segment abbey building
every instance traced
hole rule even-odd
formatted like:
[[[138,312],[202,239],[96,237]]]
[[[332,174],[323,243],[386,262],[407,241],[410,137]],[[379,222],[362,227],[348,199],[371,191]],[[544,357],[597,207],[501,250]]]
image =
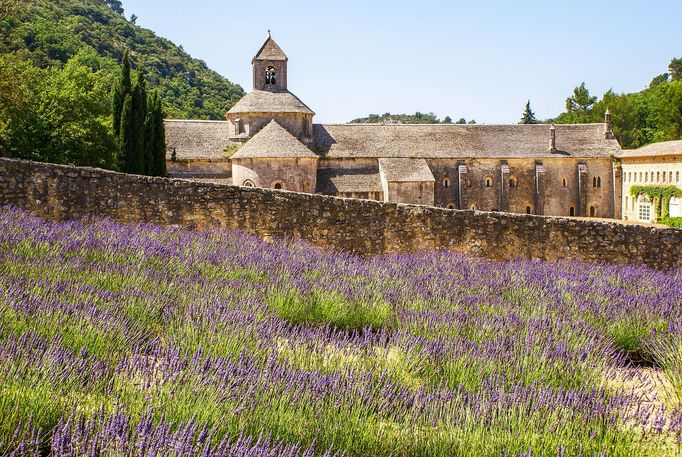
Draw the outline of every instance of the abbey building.
[[[565,216],[621,217],[621,191],[620,170],[613,161],[622,151],[612,132],[608,112],[604,124],[560,125],[444,125],[315,124],[313,111],[289,90],[288,58],[272,37],[268,38],[253,59],[253,89],[226,113],[226,121],[166,120],[168,169],[172,176],[228,182],[240,186],[252,186],[401,203],[432,205],[449,208]]]

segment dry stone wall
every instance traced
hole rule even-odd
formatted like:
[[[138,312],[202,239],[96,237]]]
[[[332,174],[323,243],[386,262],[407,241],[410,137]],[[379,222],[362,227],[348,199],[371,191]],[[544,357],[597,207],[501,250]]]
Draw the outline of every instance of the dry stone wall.
[[[661,269],[682,268],[682,230],[608,222],[504,213],[489,213],[375,202],[261,189],[199,183],[181,180],[135,176],[94,169],[0,159],[0,203],[14,205],[51,220],[62,220],[92,215],[105,216],[118,221],[138,221],[185,226],[194,229],[217,227],[237,229],[265,238],[297,237],[321,246],[363,255],[430,250],[465,251],[500,260],[522,257],[552,260],[571,258],[587,261],[644,264]]]

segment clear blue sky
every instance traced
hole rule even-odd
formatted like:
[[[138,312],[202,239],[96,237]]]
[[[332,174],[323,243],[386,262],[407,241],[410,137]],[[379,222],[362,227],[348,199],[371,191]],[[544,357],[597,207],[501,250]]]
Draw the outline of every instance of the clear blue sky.
[[[539,118],[553,117],[564,110],[565,100],[575,86],[584,80],[592,93],[600,96],[610,88],[620,93],[642,90],[655,75],[665,72],[672,57],[682,57],[682,1],[631,0],[555,1],[510,0],[506,1],[372,1],[350,0],[337,1],[203,0],[124,0],[126,15],[137,14],[139,24],[183,46],[192,56],[206,61],[209,67],[251,91],[251,59],[267,36],[268,28],[289,58],[289,88],[317,113],[315,122],[343,122],[372,113],[396,113],[433,112],[442,117],[474,119],[480,123],[517,123],[528,98]]]

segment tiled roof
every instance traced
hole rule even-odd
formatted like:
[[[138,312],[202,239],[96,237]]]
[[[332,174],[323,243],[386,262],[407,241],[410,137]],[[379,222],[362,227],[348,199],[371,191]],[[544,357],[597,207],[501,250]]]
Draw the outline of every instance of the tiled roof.
[[[633,150],[623,150],[619,157],[623,158],[627,158],[665,156],[675,155],[682,156],[682,140],[678,140],[674,141],[670,141],[655,143]]]
[[[545,124],[532,125],[411,125],[356,124],[330,125],[315,124],[314,129],[314,143],[317,151],[329,158],[369,157],[384,158],[545,158],[566,156],[592,158],[618,154],[621,150],[617,140],[605,138],[603,124],[556,125],[557,154],[549,152],[550,126]]]
[[[178,159],[227,159],[224,150],[229,141],[229,123],[225,121],[204,121],[182,120],[164,120],[166,139],[166,158],[170,159],[174,150]]]
[[[303,103],[300,99],[290,92],[285,90],[277,91],[271,91],[255,90],[242,97],[228,112],[228,114],[245,113],[263,113],[274,112],[298,113],[315,114],[312,110]]]
[[[269,36],[264,43],[257,53],[253,60],[288,60],[287,56],[275,41]]]
[[[380,180],[379,174],[376,168],[351,168],[345,169],[341,168],[325,169],[318,169],[317,178],[317,192],[329,194],[359,192],[382,192],[382,188]]]
[[[273,120],[255,135],[238,150],[230,159],[253,158],[318,158],[318,156],[312,152],[303,144],[284,128]]]
[[[396,158],[378,158],[381,177],[387,181],[392,182],[434,182],[435,179],[429,167],[424,159]]]

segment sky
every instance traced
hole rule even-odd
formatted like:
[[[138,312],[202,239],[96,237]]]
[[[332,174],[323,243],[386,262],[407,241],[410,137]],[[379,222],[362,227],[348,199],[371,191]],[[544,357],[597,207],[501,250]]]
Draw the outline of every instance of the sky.
[[[440,117],[464,118],[487,124],[518,122],[528,99],[539,120],[556,116],[565,109],[565,100],[583,80],[593,94],[600,96],[606,91],[635,92],[645,88],[654,76],[665,72],[672,57],[682,57],[682,0],[649,0],[535,1],[527,0],[412,1],[239,0],[123,0],[126,16],[138,15],[137,23],[185,48],[193,57],[206,61],[208,66],[249,92],[252,88],[251,60],[267,37],[268,29],[289,58],[288,88],[316,112],[315,122],[344,123],[367,114],[433,112]]]

